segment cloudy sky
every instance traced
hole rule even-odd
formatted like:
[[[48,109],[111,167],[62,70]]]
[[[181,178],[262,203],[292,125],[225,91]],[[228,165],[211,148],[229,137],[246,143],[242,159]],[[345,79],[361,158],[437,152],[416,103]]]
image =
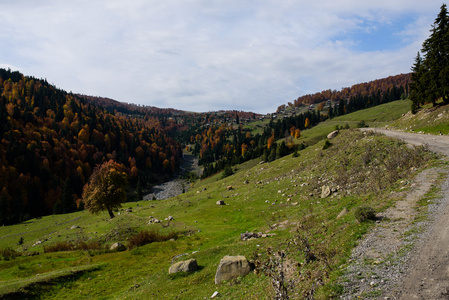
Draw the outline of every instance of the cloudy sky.
[[[409,72],[415,56],[426,38],[442,4],[441,0],[258,0],[75,0],[70,1],[50,0],[0,0],[0,67],[18,70],[26,75],[42,78],[65,90],[90,95],[107,97],[126,102],[196,111],[231,109],[254,111],[260,113],[272,112],[280,105],[294,100],[299,96],[327,89],[339,89],[358,83]]]

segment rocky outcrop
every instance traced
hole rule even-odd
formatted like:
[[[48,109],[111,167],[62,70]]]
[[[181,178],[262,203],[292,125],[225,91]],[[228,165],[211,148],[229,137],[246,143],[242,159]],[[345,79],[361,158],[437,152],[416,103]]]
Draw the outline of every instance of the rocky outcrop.
[[[249,263],[245,256],[224,256],[221,260],[217,269],[215,277],[215,284],[220,284],[222,281],[234,279],[240,276],[244,276],[248,274],[251,270],[250,264]]]
[[[198,268],[197,261],[194,259],[188,259],[190,260],[182,261],[178,262],[170,266],[169,270],[169,274],[172,274],[182,272],[193,272],[197,270]]]

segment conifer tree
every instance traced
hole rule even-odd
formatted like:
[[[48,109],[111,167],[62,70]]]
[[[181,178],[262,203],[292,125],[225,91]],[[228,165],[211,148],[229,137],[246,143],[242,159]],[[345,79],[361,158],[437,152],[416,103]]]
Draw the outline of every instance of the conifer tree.
[[[449,17],[446,4],[443,4],[437,17],[432,27],[430,37],[424,41],[421,51],[423,55],[422,59],[418,53],[411,71],[415,72],[412,76],[413,82],[410,87],[410,97],[413,102],[412,107],[413,111],[425,101],[431,101],[435,106],[437,98],[442,97],[444,103],[449,103]]]

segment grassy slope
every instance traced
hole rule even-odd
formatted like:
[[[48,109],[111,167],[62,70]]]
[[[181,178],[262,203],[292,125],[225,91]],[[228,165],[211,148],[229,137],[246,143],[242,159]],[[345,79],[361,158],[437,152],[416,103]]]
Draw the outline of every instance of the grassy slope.
[[[405,146],[384,137],[365,135],[347,130],[331,142],[335,145],[322,151],[323,141],[302,151],[299,158],[285,157],[269,164],[260,165],[254,162],[241,166],[237,174],[220,181],[203,182],[187,193],[168,200],[127,203],[125,207],[132,207],[134,212],[124,213],[109,221],[106,213],[94,217],[85,212],[44,217],[20,224],[0,228],[0,248],[10,247],[25,253],[39,251],[41,255],[20,257],[0,263],[0,294],[25,287],[41,276],[51,277],[59,272],[64,275],[72,267],[77,276],[61,276],[54,284],[31,284],[31,291],[46,299],[118,298],[123,299],[145,298],[150,299],[198,299],[211,296],[216,289],[227,299],[264,299],[273,293],[268,276],[251,274],[237,281],[215,286],[214,281],[215,271],[223,255],[244,255],[251,260],[258,251],[257,260],[267,259],[266,249],[285,250],[289,261],[295,264],[291,269],[290,279],[295,280],[295,290],[289,292],[292,297],[300,298],[302,291],[310,289],[312,282],[321,279],[327,284],[315,294],[320,299],[339,291],[333,280],[339,275],[340,265],[345,263],[353,247],[371,223],[357,223],[352,212],[355,207],[368,203],[380,211],[401,197],[400,188],[404,187],[399,179],[411,179],[405,162],[400,178],[393,178],[392,185],[382,182],[387,176],[381,172],[385,167],[367,163],[367,149],[376,149],[368,152],[380,157],[371,157],[373,162],[383,159],[387,162],[404,157],[416,166],[422,157]],[[78,251],[43,254],[43,245],[65,240],[102,240],[109,244],[118,241],[126,242],[126,231],[156,227],[163,231],[175,230],[184,233],[178,240],[151,244],[120,253]],[[168,269],[174,256],[183,253],[189,254],[178,259],[196,258],[200,267],[200,271],[184,276],[168,276]],[[319,259],[305,265],[301,245],[286,242],[298,240],[295,230],[299,225],[302,238],[307,238]],[[277,233],[273,237],[242,242],[239,235],[246,231]],[[339,192],[330,198],[320,199],[319,192],[322,184],[339,186]],[[149,215],[162,219],[171,214],[175,219],[168,227],[147,224]],[[335,218],[345,207],[351,212],[340,219]],[[332,127],[349,119],[334,120]],[[219,206],[214,203],[223,199],[227,205]],[[19,238],[24,237],[24,245],[17,245]],[[37,240],[45,241],[41,245],[32,246]],[[226,190],[227,185],[234,186],[233,190]],[[70,229],[73,224],[81,228]]]
[[[449,105],[433,107],[430,103],[419,110],[415,115],[408,113],[402,118],[390,124],[390,128],[402,130],[410,132],[418,132],[432,134],[442,134],[446,135],[449,134]]]
[[[370,127],[382,127],[400,118],[410,110],[411,101],[407,100],[399,100],[384,104],[368,109],[362,110],[349,114],[337,117],[326,121],[308,130],[304,130],[302,133],[302,140],[308,145],[313,144],[325,138],[327,134],[334,130],[337,125],[341,127],[347,124],[352,128],[356,128],[358,123],[365,120],[366,125]]]

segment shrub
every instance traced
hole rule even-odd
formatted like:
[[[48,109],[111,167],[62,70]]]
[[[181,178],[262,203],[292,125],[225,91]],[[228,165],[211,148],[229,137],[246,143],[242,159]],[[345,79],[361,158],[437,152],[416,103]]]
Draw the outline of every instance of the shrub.
[[[7,260],[7,261],[14,258],[22,255],[21,253],[12,249],[8,247],[9,248],[0,249],[0,256],[3,260]]]
[[[325,150],[332,146],[332,143],[328,140],[326,140],[324,146],[323,144],[323,148],[321,149]]]
[[[134,235],[129,238],[129,249],[134,249],[132,248],[143,246],[150,243],[155,242],[160,242],[169,240],[174,238],[176,239],[178,235],[174,232],[171,232],[167,234],[162,234],[157,230],[153,229],[152,231],[144,230]]]
[[[375,211],[372,207],[368,206],[360,206],[362,207],[357,207],[354,213],[355,217],[359,222],[363,222],[367,220],[375,220]]]
[[[364,120],[363,120],[358,123],[357,124],[357,128],[363,128],[367,127],[367,126]]]
[[[234,173],[231,167],[230,166],[226,166],[224,169],[223,173],[222,174],[222,178],[225,178],[234,174]]]
[[[99,242],[97,241],[86,242],[84,241],[79,241],[75,243],[73,243],[70,241],[62,241],[48,246],[44,246],[44,253],[57,252],[65,251],[84,250],[101,250],[101,246]]]

